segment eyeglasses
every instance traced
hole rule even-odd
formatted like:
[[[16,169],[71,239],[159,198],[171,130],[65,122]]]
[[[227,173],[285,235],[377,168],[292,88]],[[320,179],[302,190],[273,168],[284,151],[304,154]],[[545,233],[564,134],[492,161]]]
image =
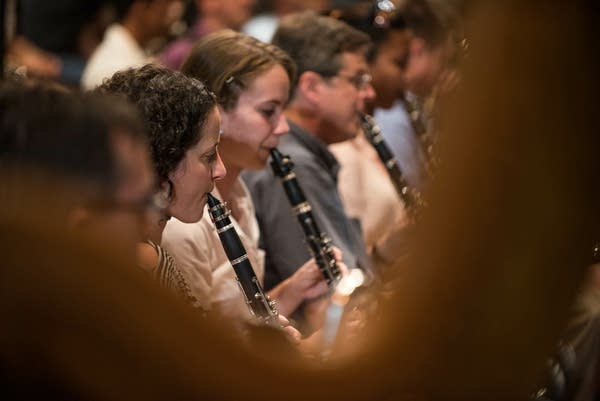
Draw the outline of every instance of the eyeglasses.
[[[373,79],[371,74],[364,72],[350,76],[341,74],[334,75],[333,77],[338,77],[342,78],[346,80],[353,85],[356,89],[361,90],[367,89],[370,86]]]

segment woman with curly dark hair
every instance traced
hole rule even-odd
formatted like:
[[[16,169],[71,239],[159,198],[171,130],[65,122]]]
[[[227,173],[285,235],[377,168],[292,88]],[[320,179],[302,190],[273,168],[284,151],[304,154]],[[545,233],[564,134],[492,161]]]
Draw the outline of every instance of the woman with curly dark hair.
[[[200,82],[179,72],[152,65],[118,72],[98,87],[98,91],[121,95],[136,105],[140,111],[146,123],[151,154],[159,187],[157,194],[163,201],[164,210],[149,218],[148,241],[139,247],[140,265],[153,271],[162,281],[184,293],[197,306],[208,308],[207,300],[193,298],[184,278],[171,256],[159,246],[165,224],[171,216],[187,223],[194,223],[201,219],[208,194],[213,190],[215,181],[225,177],[226,171],[217,149],[220,138],[220,117],[215,98],[211,91]]]

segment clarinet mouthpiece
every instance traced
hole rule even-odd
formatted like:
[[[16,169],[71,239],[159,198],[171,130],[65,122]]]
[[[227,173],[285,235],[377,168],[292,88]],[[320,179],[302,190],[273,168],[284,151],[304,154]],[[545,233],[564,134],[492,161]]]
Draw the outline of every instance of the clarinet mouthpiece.
[[[283,163],[283,156],[280,151],[276,148],[271,148],[270,153],[273,160],[279,163]]]
[[[276,176],[281,177],[285,177],[291,170],[294,164],[290,160],[288,156],[284,156],[277,148],[272,148],[270,151],[271,157],[272,159],[270,164],[271,164],[272,169]]]
[[[209,193],[207,195],[207,202],[210,208],[214,207],[220,204],[220,202],[216,197]]]

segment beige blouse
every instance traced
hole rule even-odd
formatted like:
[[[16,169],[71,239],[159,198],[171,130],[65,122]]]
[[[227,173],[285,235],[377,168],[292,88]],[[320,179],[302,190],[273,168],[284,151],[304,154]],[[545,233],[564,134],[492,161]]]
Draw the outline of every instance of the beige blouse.
[[[162,246],[174,257],[191,289],[192,295],[207,306],[235,319],[239,318],[250,321],[252,317],[246,304],[242,291],[237,283],[234,271],[224,251],[206,207],[202,218],[198,223],[186,224],[173,218],[169,220],[163,233]],[[237,220],[231,214],[230,218],[245,248],[256,275],[262,283],[264,278],[264,251],[258,248],[259,228],[255,216],[253,203],[246,187],[239,177],[232,189],[232,204],[228,204],[229,209],[235,210],[241,219]],[[221,198],[215,187],[213,193],[216,197]]]

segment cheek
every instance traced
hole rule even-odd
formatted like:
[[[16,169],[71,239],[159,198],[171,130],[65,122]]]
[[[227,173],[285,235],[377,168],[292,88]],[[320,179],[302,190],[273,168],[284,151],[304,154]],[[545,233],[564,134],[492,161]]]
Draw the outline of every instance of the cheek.
[[[209,185],[211,181],[211,176],[209,168],[201,162],[195,164],[192,169],[188,170],[187,174],[184,182],[186,186],[185,190],[189,193],[190,196],[193,196],[199,193],[204,193]]]
[[[254,127],[256,131],[259,144],[261,144],[268,140],[270,138],[271,138],[275,130],[275,127],[271,126],[269,123],[265,122],[261,122],[261,123],[255,125]]]
[[[189,219],[195,220],[195,215],[190,218],[191,214],[196,214],[200,210],[199,203],[206,193],[212,190],[212,181],[209,170],[203,164],[199,163],[199,165],[189,166],[185,173],[178,176],[172,180],[174,187],[175,196],[168,208],[169,214],[185,222],[194,222]]]
[[[232,141],[239,142],[243,142],[245,134],[249,128],[244,126],[244,121],[237,118],[223,118],[222,121],[221,126],[223,134],[222,133],[222,137]]]

